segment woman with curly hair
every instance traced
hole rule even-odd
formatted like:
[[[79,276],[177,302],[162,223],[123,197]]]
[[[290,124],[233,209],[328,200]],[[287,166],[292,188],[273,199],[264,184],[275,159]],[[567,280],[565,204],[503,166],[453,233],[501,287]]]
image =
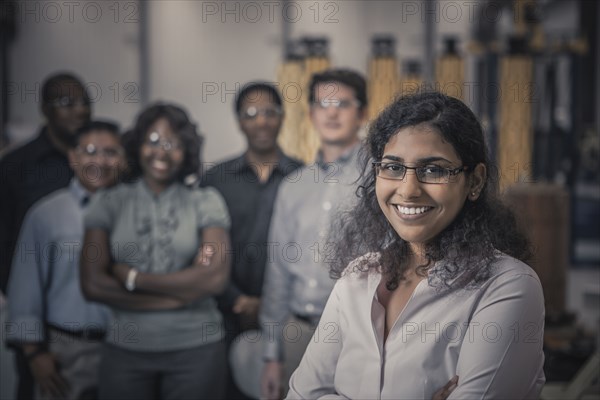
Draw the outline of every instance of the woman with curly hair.
[[[431,92],[397,98],[370,126],[364,160],[365,166],[358,191],[359,203],[350,213],[341,216],[336,231],[334,251],[330,256],[332,276],[338,280],[319,323],[319,327],[290,383],[288,398],[482,399],[537,398],[544,383],[542,342],[544,322],[544,302],[541,284],[535,272],[525,263],[531,255],[528,240],[517,228],[515,217],[496,197],[496,182],[489,176],[492,165],[488,156],[481,126],[469,108],[457,99]]]
[[[229,216],[223,199],[214,189],[188,188],[184,183],[189,175],[198,172],[201,138],[183,109],[170,104],[156,104],[143,111],[125,141],[134,180],[99,193],[92,199],[85,221],[84,248],[81,259],[81,278],[83,291],[88,299],[104,303],[112,308],[113,320],[108,330],[100,367],[99,398],[104,399],[161,398],[222,398],[226,359],[221,326],[222,318],[212,297],[223,289],[229,275],[229,260],[225,253],[228,243]]]

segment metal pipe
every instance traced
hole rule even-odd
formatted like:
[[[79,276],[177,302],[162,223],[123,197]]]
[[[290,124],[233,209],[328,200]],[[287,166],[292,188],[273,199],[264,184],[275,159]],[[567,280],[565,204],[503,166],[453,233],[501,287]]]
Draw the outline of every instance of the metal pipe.
[[[149,100],[150,71],[149,67],[150,63],[149,57],[148,30],[149,21],[148,20],[149,15],[148,6],[148,2],[142,0],[138,0],[138,4],[140,17],[139,22],[139,87],[140,99],[141,103],[139,107],[143,108],[148,104]]]
[[[424,38],[425,36],[423,73],[424,81],[428,84],[432,84],[434,80],[435,51],[436,35],[435,22],[437,10],[437,0],[425,0],[423,4],[424,8],[423,12],[425,13]]]

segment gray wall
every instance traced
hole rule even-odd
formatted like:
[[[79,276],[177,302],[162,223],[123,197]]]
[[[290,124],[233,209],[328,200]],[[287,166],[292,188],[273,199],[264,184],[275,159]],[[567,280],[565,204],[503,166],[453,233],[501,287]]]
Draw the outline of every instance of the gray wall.
[[[129,122],[139,107],[137,80],[139,76],[138,24],[135,20],[139,10],[136,2],[79,1],[75,2],[50,1],[19,1],[17,9],[17,23],[18,35],[11,47],[10,59],[9,106],[9,134],[17,140],[22,140],[31,136],[43,120],[40,110],[39,89],[46,75],[59,70],[69,70],[78,73],[86,83],[95,102],[94,111],[95,117],[110,118],[122,123]]]

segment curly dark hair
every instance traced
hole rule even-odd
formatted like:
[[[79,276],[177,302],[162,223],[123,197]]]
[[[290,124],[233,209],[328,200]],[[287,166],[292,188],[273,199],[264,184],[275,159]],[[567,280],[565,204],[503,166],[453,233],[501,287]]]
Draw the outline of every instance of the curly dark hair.
[[[402,128],[425,124],[439,132],[445,141],[451,144],[467,169],[465,174],[471,174],[476,164],[483,163],[489,172],[492,166],[487,150],[481,125],[470,109],[459,100],[436,92],[426,92],[398,98],[372,122],[361,156],[363,170],[357,191],[358,203],[354,209],[339,216],[334,225],[331,236],[334,246],[330,264],[330,274],[335,279],[340,278],[351,261],[369,253],[379,255],[375,258],[367,256],[362,263],[353,263],[353,267],[363,271],[375,267],[387,278],[386,287],[390,290],[397,288],[400,281],[405,279],[411,251],[407,242],[400,238],[382,212],[378,203],[375,190],[376,177],[371,167],[371,161],[381,161],[385,145]],[[477,285],[489,277],[491,267],[499,251],[526,262],[531,258],[530,244],[524,233],[519,229],[513,212],[498,199],[497,182],[488,176],[479,197],[474,201],[467,201],[453,222],[425,246],[423,255],[428,262],[417,267],[417,273],[423,277],[433,264],[442,260],[434,275],[433,284],[439,288]]]
[[[151,125],[161,118],[165,118],[169,123],[171,127],[181,140],[184,148],[184,160],[180,171],[177,177],[177,181],[184,182],[187,176],[198,174],[200,163],[200,154],[203,138],[197,131],[196,125],[192,123],[184,109],[176,105],[163,103],[157,103],[148,107],[140,113],[133,128],[127,132],[124,139],[124,143],[130,168],[130,178],[135,179],[142,175],[140,163],[140,149]]]

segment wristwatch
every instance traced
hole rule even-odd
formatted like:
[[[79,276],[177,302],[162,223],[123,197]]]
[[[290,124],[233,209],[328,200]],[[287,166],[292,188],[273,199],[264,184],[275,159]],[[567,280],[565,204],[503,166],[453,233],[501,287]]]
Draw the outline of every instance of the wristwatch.
[[[134,291],[136,287],[135,282],[139,271],[135,268],[131,268],[128,272],[124,285],[126,289],[130,292]]]

